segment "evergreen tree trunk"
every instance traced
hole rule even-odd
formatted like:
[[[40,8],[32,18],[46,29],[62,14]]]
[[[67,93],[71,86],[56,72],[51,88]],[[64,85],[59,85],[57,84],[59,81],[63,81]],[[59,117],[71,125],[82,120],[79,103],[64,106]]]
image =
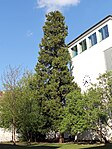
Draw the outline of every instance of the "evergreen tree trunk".
[[[59,139],[59,143],[64,143],[64,134],[61,134],[60,132]]]

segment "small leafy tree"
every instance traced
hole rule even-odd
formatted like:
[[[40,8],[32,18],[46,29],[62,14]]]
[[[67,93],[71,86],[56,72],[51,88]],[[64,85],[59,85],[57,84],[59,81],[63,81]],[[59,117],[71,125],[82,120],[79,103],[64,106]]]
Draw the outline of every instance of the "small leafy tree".
[[[101,132],[102,127],[102,123],[105,118],[106,118],[107,114],[107,113],[104,112],[104,105],[102,103],[101,93],[99,88],[93,88],[89,89],[87,93],[86,92],[84,97],[85,99],[86,113],[87,119],[88,117],[89,127],[87,129],[91,130],[96,133],[99,137],[99,139],[101,142],[103,137],[104,138],[102,134],[102,130]]]
[[[2,78],[4,90],[5,92],[2,99],[1,98],[0,105],[0,115],[1,123],[2,127],[9,128],[12,130],[12,140],[15,145],[16,139],[15,135],[16,135],[17,113],[19,107],[18,102],[18,83],[20,76],[20,67],[13,67],[9,66],[7,71],[4,74]]]
[[[74,91],[68,94],[67,96],[67,100],[63,115],[64,115],[63,119],[61,123],[61,131],[63,132],[67,132],[73,135],[73,136],[77,136],[83,133],[88,130],[92,130],[94,131],[98,130],[96,129],[98,125],[99,116],[101,113],[101,109],[100,96],[98,92],[94,89],[91,88],[87,93],[83,94],[79,91]]]
[[[35,75],[28,72],[26,73],[25,73],[21,80],[19,82],[20,86],[20,90],[21,90],[19,95],[20,107],[18,114],[18,126],[17,124],[18,131],[21,135],[23,139],[28,141],[30,144],[30,141],[37,141],[41,132],[41,128],[44,124],[44,118],[40,111],[40,108],[37,101],[35,97],[35,90],[33,89],[33,85],[35,82]]]
[[[8,71],[7,69],[3,79],[4,90],[5,92],[3,96],[0,101],[0,115],[1,125],[3,128],[7,128],[11,130],[12,132],[12,140],[15,145],[16,141],[16,136],[15,138],[16,131],[21,134],[22,139],[29,142],[32,141],[36,141],[38,140],[40,135],[42,132],[42,128],[45,122],[46,122],[44,117],[41,112],[38,102],[36,99],[36,92],[34,88],[33,89],[35,82],[35,75],[27,71],[23,74],[25,75],[21,75],[21,78],[19,77],[20,73],[20,69],[18,68],[14,68],[10,66]]]
[[[110,120],[112,120],[112,71],[109,71],[103,74],[99,75],[98,82],[96,85],[96,89],[97,89],[100,96],[100,111],[99,118],[98,129],[97,129],[101,137],[106,142],[104,143],[108,143],[108,141],[106,137],[107,132],[106,128],[107,126],[111,128],[109,121]]]

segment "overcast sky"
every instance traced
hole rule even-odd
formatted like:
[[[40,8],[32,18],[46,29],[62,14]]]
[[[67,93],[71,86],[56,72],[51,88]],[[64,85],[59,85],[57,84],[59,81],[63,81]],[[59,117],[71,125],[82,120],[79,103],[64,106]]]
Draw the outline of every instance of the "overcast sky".
[[[65,17],[66,19],[66,23],[68,27],[68,31],[69,33],[67,38],[66,39],[66,43],[68,43],[74,39],[86,30],[101,20],[105,17],[112,14],[112,0],[57,0],[0,0],[0,76],[2,75],[8,65],[15,66],[21,65],[24,69],[28,69],[33,71],[37,62],[38,53],[39,49],[39,44],[43,35],[42,27],[43,27],[45,19],[45,14],[49,12],[57,9],[61,11]],[[1,80],[0,82],[0,90],[1,88]]]

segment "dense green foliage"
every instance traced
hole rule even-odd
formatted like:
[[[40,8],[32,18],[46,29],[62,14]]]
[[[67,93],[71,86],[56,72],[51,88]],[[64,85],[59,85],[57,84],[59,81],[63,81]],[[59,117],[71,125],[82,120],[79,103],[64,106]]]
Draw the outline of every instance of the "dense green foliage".
[[[62,123],[61,125],[62,131],[67,131],[71,133],[72,135],[76,135],[77,134],[82,133],[86,130],[91,129],[95,129],[95,125],[94,124],[97,120],[98,119],[99,109],[98,107],[100,103],[99,96],[100,95],[96,93],[96,91],[91,89],[87,94],[81,94],[81,92],[77,91],[72,92],[68,94],[67,99],[66,106],[64,110],[65,117],[64,115]]]
[[[47,131],[51,130],[58,131],[61,120],[63,108],[67,94],[77,88],[77,86],[73,81],[70,70],[68,66],[70,61],[70,57],[67,46],[66,46],[65,42],[65,38],[67,35],[67,27],[65,24],[65,19],[59,11],[54,11],[56,12],[50,12],[50,13],[46,15],[46,21],[44,27],[43,25],[44,36],[40,45],[40,50],[38,60],[38,62],[36,66],[37,84],[36,88],[37,92],[37,100],[39,101],[40,105],[42,108],[42,112],[46,119],[46,124],[44,128]]]
[[[112,87],[112,72],[108,72],[99,76],[97,84],[92,85],[92,87],[84,93],[81,93],[77,91],[72,92],[67,95],[67,99],[66,106],[64,110],[64,115],[63,119],[61,123],[61,131],[64,132],[68,131],[67,132],[73,135],[77,135],[82,133],[86,130],[92,130],[97,133],[98,137],[99,135],[99,140],[102,141],[108,142],[106,138],[107,132],[107,128],[106,130],[107,125],[111,130],[111,124],[110,126],[109,120],[112,119]]]
[[[20,101],[21,105],[19,106],[18,121],[18,126],[17,124],[18,131],[22,136],[25,140],[30,141],[37,141],[38,137],[38,135],[40,132],[42,125],[43,127],[44,122],[44,118],[41,114],[40,112],[40,108],[36,99],[35,94],[35,90],[32,89],[32,85],[35,81],[35,76],[30,73],[26,73],[22,78],[19,83],[21,84],[20,91],[20,95],[18,100]]]

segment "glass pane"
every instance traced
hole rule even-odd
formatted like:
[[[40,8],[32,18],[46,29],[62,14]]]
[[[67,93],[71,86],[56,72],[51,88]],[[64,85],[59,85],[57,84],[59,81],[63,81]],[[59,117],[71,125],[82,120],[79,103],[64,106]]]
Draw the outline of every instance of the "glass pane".
[[[97,40],[96,33],[95,33],[88,37],[89,39],[90,47],[96,44],[97,42]]]
[[[72,48],[71,47],[72,53],[72,57],[76,57],[74,56],[78,55],[77,45],[75,46]]]
[[[92,36],[92,45],[98,44],[97,43],[97,39],[96,34],[95,32]]]
[[[99,41],[103,40],[108,37],[109,37],[108,26],[107,25],[105,26],[99,30],[100,35],[100,39],[102,39]]]
[[[82,46],[82,50],[85,51],[87,49],[86,40],[86,39],[81,42],[83,42]]]
[[[108,25],[104,26],[105,38],[109,37],[108,26],[106,26]]]

